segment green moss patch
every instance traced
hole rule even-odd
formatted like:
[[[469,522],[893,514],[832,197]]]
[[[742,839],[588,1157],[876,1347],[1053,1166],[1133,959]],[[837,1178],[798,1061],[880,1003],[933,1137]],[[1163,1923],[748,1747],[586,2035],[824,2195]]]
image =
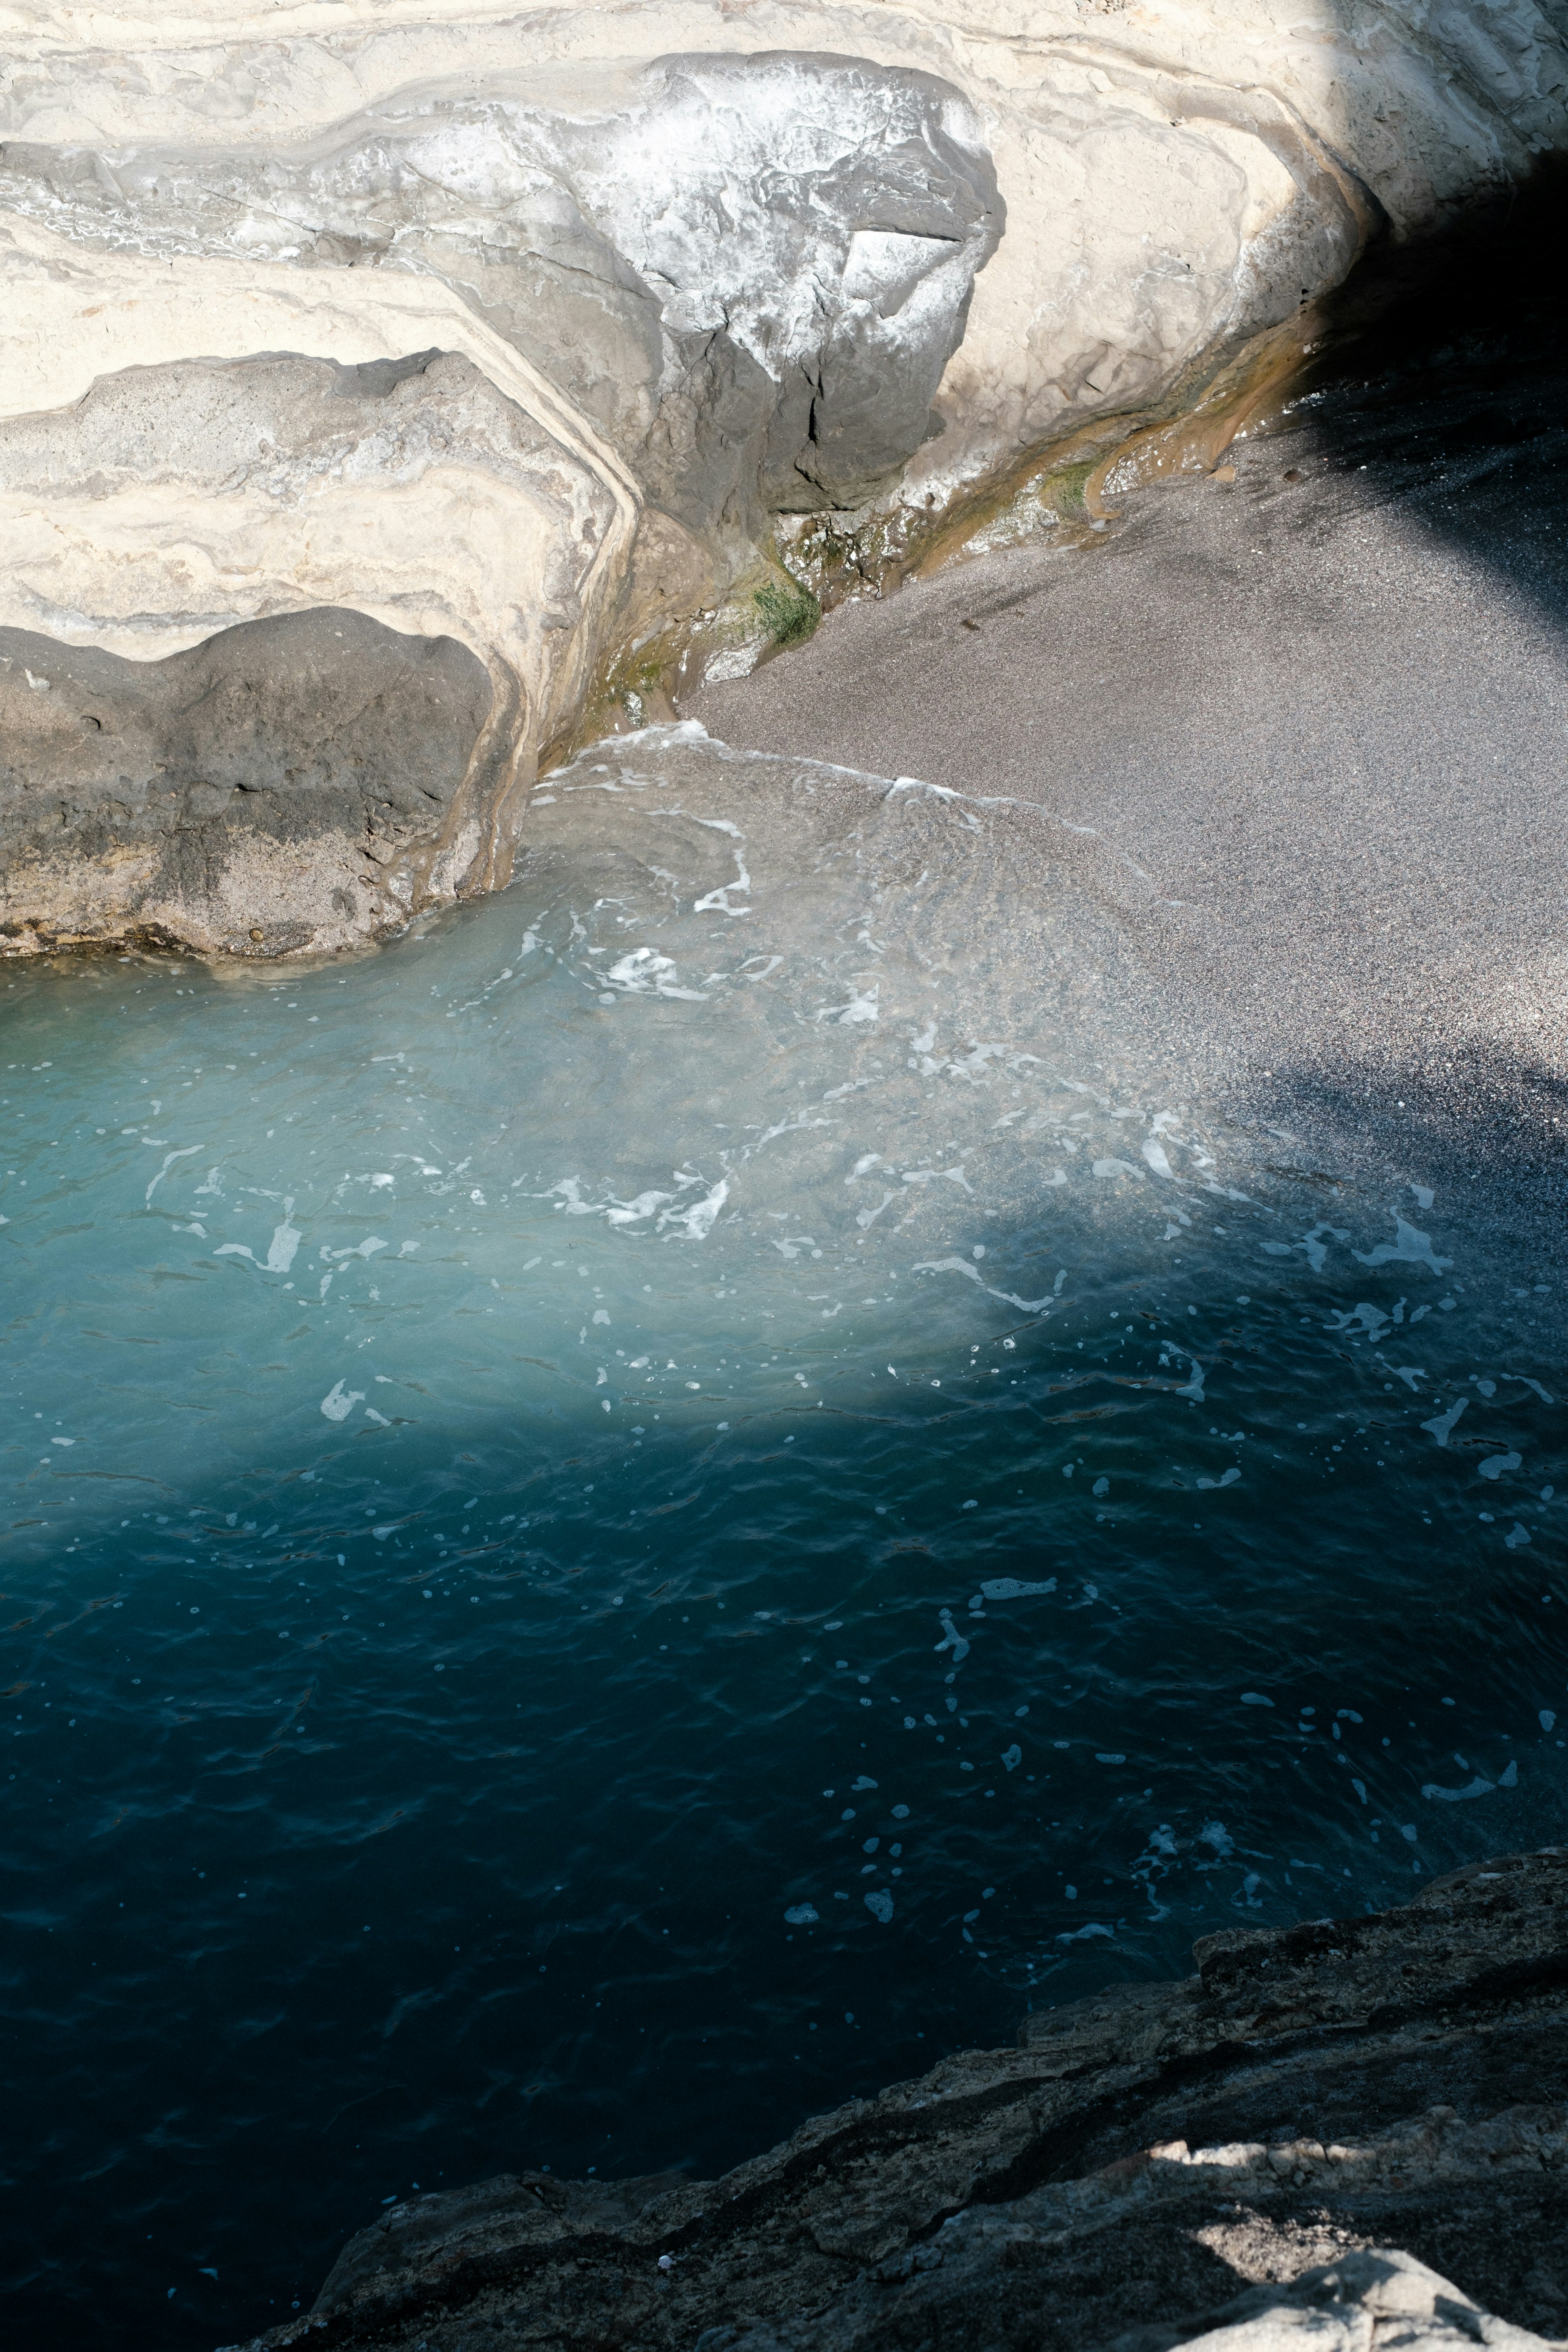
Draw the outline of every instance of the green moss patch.
[[[1040,502],[1065,515],[1084,513],[1086,509],[1085,491],[1088,481],[1100,461],[1097,457],[1088,461],[1064,467],[1048,475],[1040,484],[1038,493]]]
[[[753,601],[773,646],[783,647],[805,641],[815,632],[822,617],[822,606],[817,597],[786,574],[767,580],[753,593]]]

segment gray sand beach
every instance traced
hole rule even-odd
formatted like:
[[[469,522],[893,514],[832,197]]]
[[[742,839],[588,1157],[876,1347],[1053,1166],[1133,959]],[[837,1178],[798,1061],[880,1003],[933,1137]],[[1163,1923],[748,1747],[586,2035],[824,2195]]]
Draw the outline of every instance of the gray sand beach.
[[[1165,1025],[1189,1041],[1237,1116],[1400,1174],[1429,1169],[1499,1190],[1522,1228],[1535,1227],[1562,1192],[1568,966],[1563,898],[1568,866],[1568,611],[1562,539],[1561,408],[1550,388],[1513,374],[1500,407],[1486,370],[1454,380],[1343,388],[1232,446],[1235,480],[1204,477],[1134,490],[1098,541],[1057,551],[1049,538],[951,566],[886,598],[839,606],[806,646],[695,698],[686,712],[735,747],[799,754],[1038,804],[1101,848],[1097,887],[1122,914]]]

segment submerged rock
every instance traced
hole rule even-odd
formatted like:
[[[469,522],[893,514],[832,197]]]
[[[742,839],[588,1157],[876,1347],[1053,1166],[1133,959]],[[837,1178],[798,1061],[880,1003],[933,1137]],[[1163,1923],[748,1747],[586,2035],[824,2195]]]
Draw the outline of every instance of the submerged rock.
[[[1310,2340],[1328,2352],[1364,2352],[1399,2341],[1513,2347],[1568,2334],[1568,1848],[1476,1864],[1425,1887],[1409,1906],[1377,1916],[1208,1936],[1194,1948],[1199,1974],[1177,1984],[1136,1984],[1026,2021],[1016,2050],[955,2053],[926,2076],[813,2120],[783,2146],[710,2184],[664,2175],[601,2185],[525,2172],[395,2208],[346,2246],[312,2310],[251,2344],[372,2345],[437,2352],[480,2344],[668,2347],[668,2352],[917,2352],[920,2347],[1162,2352],[1196,2340],[1223,2352],[1264,2352]]]

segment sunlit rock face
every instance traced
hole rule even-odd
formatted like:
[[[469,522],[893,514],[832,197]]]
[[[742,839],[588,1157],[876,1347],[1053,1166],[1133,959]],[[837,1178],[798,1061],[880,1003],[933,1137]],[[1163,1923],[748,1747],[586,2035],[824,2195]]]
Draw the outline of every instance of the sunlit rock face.
[[[192,0],[179,12],[73,11],[14,0],[0,9],[0,253],[9,343],[0,397],[0,629],[158,665],[258,621],[338,610],[467,649],[489,679],[488,715],[443,757],[463,784],[404,819],[395,890],[332,880],[353,908],[235,927],[223,892],[200,918],[100,876],[65,908],[43,879],[89,856],[80,824],[37,833],[67,737],[29,714],[10,751],[8,835],[26,845],[4,908],[12,947],[135,929],[273,952],[336,948],[509,873],[522,782],[581,727],[606,677],[745,667],[816,609],[795,590],[802,519],[826,515],[884,551],[1036,450],[1181,408],[1230,355],[1342,279],[1370,234],[1416,235],[1518,180],[1563,137],[1568,79],[1561,39],[1529,0],[1416,15],[1398,5],[1323,8],[1000,5],[960,26],[942,8],[757,5],[740,20],[718,0],[657,0],[630,13],[521,9],[496,0],[296,0],[252,11]],[[1,646],[0,692],[44,698],[22,640]],[[341,803],[329,827],[344,874],[376,856]],[[264,701],[274,672],[261,650],[236,657]],[[113,746],[96,740],[90,774],[115,784]],[[286,695],[263,732],[304,723]]]
[[[823,55],[662,58],[636,74],[584,74],[584,112],[542,104],[527,71],[499,72],[482,98],[425,86],[359,113],[327,137],[291,148],[138,148],[126,154],[15,142],[6,147],[0,198],[77,244],[172,263],[198,254],[337,272],[387,267],[443,279],[565,393],[635,469],[647,493],[699,532],[739,511],[755,530],[764,509],[852,505],[889,481],[931,428],[931,400],[963,332],[972,286],[1001,232],[1002,209],[976,119],[951,85],[926,75]]]

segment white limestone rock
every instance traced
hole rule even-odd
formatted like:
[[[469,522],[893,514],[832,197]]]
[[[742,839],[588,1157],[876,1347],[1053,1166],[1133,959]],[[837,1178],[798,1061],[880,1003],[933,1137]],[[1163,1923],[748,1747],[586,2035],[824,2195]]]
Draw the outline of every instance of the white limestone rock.
[[[718,525],[734,498],[754,528],[764,509],[853,505],[890,480],[930,430],[931,400],[963,330],[973,278],[1001,236],[1002,211],[976,120],[949,84],[903,69],[803,54],[708,57],[663,58],[637,73],[587,73],[571,108],[515,67],[494,74],[478,97],[436,83],[400,92],[319,139],[287,147],[159,146],[107,152],[8,141],[0,163],[0,205],[93,251],[132,251],[174,268],[193,256],[290,264],[303,270],[394,269],[443,279],[591,417],[668,509],[698,531]]]
[[[98,379],[77,403],[0,421],[0,933],[14,951],[143,936],[245,954],[334,950],[405,920],[419,906],[504,881],[539,731],[574,707],[592,615],[629,535],[629,500],[461,354],[427,352],[397,362],[265,357],[123,366]]]
[[[1195,2328],[1141,2327],[1116,2340],[1110,2352],[1473,2352],[1481,2346],[1492,2352],[1555,2352],[1546,2339],[1487,2312],[1456,2286],[1402,2249],[1379,2247],[1346,2252],[1335,2261],[1307,2271],[1291,2283],[1255,2285]]]
[[[0,108],[6,140],[114,152],[117,178],[139,151],[208,156],[236,173],[310,149],[326,165],[373,118],[395,138],[423,109],[438,144],[440,122],[515,111],[504,145],[563,193],[627,266],[599,270],[630,341],[649,350],[639,279],[684,333],[683,303],[728,305],[738,277],[750,302],[783,304],[785,279],[811,280],[786,197],[801,158],[774,136],[781,102],[818,169],[824,142],[849,153],[869,100],[853,93],[862,66],[945,86],[943,133],[990,155],[1008,224],[937,401],[950,431],[920,462],[922,482],[969,475],[1077,419],[1147,402],[1218,340],[1288,312],[1340,278],[1371,226],[1415,236],[1487,192],[1504,190],[1563,139],[1568,83],[1562,31],[1536,0],[993,0],[977,19],[938,0],[755,0],[740,21],[723,0],[650,0],[627,10],[520,7],[515,0],[277,0],[266,6],[190,0],[167,14],[134,5],[68,12],[44,0],[5,0],[0,25],[13,65]],[[498,219],[525,190],[514,173],[492,178],[473,148],[469,222]],[[256,215],[256,237],[291,239],[301,221],[284,187]],[[454,210],[437,204],[412,242],[437,236]],[[816,276],[830,305],[842,289],[832,266]],[[569,247],[580,233],[567,205],[560,219]]]

